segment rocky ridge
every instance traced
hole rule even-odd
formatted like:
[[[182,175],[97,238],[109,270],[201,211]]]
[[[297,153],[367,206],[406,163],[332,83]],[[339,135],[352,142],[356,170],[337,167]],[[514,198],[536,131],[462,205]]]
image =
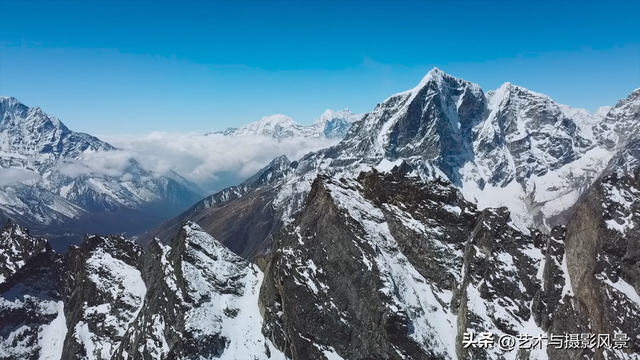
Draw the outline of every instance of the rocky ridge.
[[[603,177],[592,189],[567,226],[558,226],[548,235],[533,229],[526,234],[518,230],[505,207],[480,210],[446,180],[423,182],[405,162],[388,172],[368,171],[353,179],[317,176],[300,215],[276,234],[272,247],[258,262],[261,268],[237,256],[193,222],[181,223],[179,233],[168,246],[154,240],[145,251],[122,237],[87,237],[81,246],[72,248],[59,264],[55,299],[63,305],[67,327],[58,331],[66,335],[59,359],[191,359],[195,358],[386,359],[572,359],[582,356],[592,359],[640,359],[640,353],[637,230],[638,198],[629,195],[638,189],[637,178]],[[539,348],[506,350],[463,345],[467,334],[491,333],[496,340],[504,336],[586,333],[614,335],[623,332],[629,337],[626,348],[558,349],[545,345]],[[3,290],[0,317],[24,318],[30,307],[21,303],[8,305],[13,291]],[[3,358],[16,359],[15,334],[3,338]],[[17,275],[21,270],[7,278],[29,290],[34,277]],[[43,325],[51,323],[61,315],[51,312],[37,315]],[[36,345],[24,345],[24,353],[43,354]],[[606,211],[590,209],[596,205],[606,207]],[[22,269],[30,269],[28,259]],[[24,229],[11,234],[27,233]]]

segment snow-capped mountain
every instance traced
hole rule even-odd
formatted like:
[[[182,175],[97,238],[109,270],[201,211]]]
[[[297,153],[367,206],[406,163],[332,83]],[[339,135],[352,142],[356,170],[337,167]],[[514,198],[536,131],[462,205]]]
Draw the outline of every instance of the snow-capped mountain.
[[[218,134],[229,136],[258,135],[269,137],[279,140],[290,138],[316,138],[339,139],[343,138],[352,124],[360,120],[363,115],[354,114],[348,109],[335,112],[329,109],[325,111],[319,119],[309,126],[300,125],[288,116],[279,114],[265,117],[258,121],[247,124],[239,128],[229,128],[224,131],[207,133],[207,135]]]
[[[333,139],[340,139],[345,136],[352,124],[362,119],[365,114],[354,114],[348,109],[341,110],[336,112],[329,109],[327,109],[314,124],[310,127],[315,128],[323,133],[326,138]]]
[[[163,177],[145,170],[133,159],[125,157],[109,144],[89,135],[70,131],[59,119],[47,115],[39,108],[30,108],[11,97],[0,97],[0,186],[0,218],[12,218],[39,233],[57,236],[82,235],[87,231],[126,232],[140,232],[169,216],[173,215],[198,199],[195,186],[175,173]],[[125,215],[126,222],[119,217]]]
[[[412,90],[392,96],[369,113],[348,133],[343,142],[332,148],[309,155],[301,160],[317,170],[336,172],[351,171],[404,159],[416,168],[425,180],[440,175],[460,187],[467,198],[483,207],[506,205],[525,227],[533,223],[548,228],[554,225],[554,216],[560,216],[598,176],[612,155],[610,148],[606,148],[594,132],[602,117],[555,103],[546,96],[506,83],[497,90],[485,94],[478,85],[446,74],[435,68]]]
[[[391,96],[353,125],[340,143],[329,148],[310,153],[286,167],[280,159],[271,171],[268,166],[260,172],[278,173],[277,180],[260,187],[249,181],[203,200],[186,212],[147,235],[147,241],[159,234],[169,235],[181,221],[191,220],[196,221],[223,243],[244,256],[257,255],[256,248],[246,248],[243,244],[253,244],[265,251],[277,226],[271,226],[258,238],[250,236],[238,246],[234,238],[252,231],[241,226],[218,221],[235,206],[265,217],[259,224],[289,223],[302,208],[313,181],[319,173],[349,178],[373,167],[383,171],[406,161],[424,181],[437,178],[445,179],[459,188],[468,200],[482,208],[506,206],[521,230],[527,233],[529,226],[547,231],[558,224],[566,223],[580,198],[602,173],[624,143],[638,138],[638,103],[639,89],[607,111],[602,110],[595,114],[556,103],[547,96],[507,83],[497,90],[484,93],[478,85],[434,69],[414,89]]]

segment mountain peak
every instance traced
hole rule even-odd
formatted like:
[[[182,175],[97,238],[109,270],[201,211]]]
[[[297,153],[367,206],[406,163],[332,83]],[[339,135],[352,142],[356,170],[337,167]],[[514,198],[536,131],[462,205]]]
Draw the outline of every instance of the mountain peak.
[[[337,113],[330,109],[328,109],[314,122],[317,123],[321,123],[329,121],[334,118],[336,114]]]
[[[423,78],[419,84],[415,89],[419,89],[423,88],[426,84],[432,81],[439,83],[445,78],[443,77],[454,77],[452,76],[447,74],[443,71],[436,67],[435,67],[427,73]]]
[[[286,155],[280,155],[272,160],[269,165],[282,164],[290,164],[290,161]]]
[[[276,114],[272,115],[263,117],[262,118],[258,123],[265,124],[283,124],[281,123],[290,124],[297,124],[293,119],[285,115],[281,114]]]
[[[0,102],[6,103],[14,106],[18,104],[22,104],[14,97],[6,96],[0,96]]]
[[[435,67],[427,73],[427,76],[435,77],[436,76],[442,76],[447,75],[445,72],[437,67]]]
[[[441,91],[448,83],[452,86],[459,86],[461,85],[469,87],[475,94],[481,92],[481,89],[479,85],[446,73],[435,66],[433,69],[429,71],[415,87],[407,91],[395,94],[387,100],[399,95],[408,95],[415,96],[423,89],[428,86],[433,86],[430,84],[435,84],[435,87]]]
[[[325,124],[335,119],[342,119],[351,122],[357,121],[358,115],[352,113],[348,107],[344,109],[339,111],[334,111],[328,108],[314,123],[314,125]]]
[[[509,97],[515,95],[522,97],[534,97],[543,100],[553,101],[550,97],[544,94],[538,93],[521,86],[515,85],[509,82],[505,82],[496,90],[492,92],[492,99],[501,99]]]

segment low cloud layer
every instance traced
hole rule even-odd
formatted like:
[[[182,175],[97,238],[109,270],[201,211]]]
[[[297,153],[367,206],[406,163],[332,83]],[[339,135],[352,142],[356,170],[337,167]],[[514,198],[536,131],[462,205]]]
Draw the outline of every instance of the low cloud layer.
[[[130,165],[130,159],[134,157],[134,153],[127,151],[110,151],[106,152],[87,152],[83,154],[83,159],[79,161],[75,160],[67,160],[62,164],[59,165],[59,169],[62,174],[73,177],[76,177],[83,174],[99,174],[109,176],[122,176]]]
[[[219,190],[222,186],[229,186],[228,179],[242,179],[250,176],[270,162],[275,157],[285,155],[293,161],[307,153],[336,144],[337,140],[319,139],[287,139],[280,141],[262,136],[247,136],[229,137],[217,134],[207,136],[196,134],[154,132],[144,136],[104,136],[100,138],[122,150],[119,151],[89,154],[82,163],[67,169],[68,173],[76,171],[94,172],[115,176],[124,174],[129,158],[135,158],[145,169],[164,175],[172,169],[189,180],[195,182],[207,191]]]
[[[28,170],[17,168],[0,168],[0,187],[6,186],[14,184],[23,182],[27,182],[40,179],[40,175],[36,172]]]

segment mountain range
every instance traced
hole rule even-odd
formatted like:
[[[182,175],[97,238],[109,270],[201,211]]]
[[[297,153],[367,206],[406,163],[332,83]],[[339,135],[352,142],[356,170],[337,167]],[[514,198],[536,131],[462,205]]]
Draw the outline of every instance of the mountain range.
[[[294,120],[285,115],[281,114],[263,117],[260,121],[253,122],[245,125],[239,128],[228,128],[223,131],[210,132],[205,135],[220,134],[227,136],[236,136],[257,135],[269,137],[277,140],[281,140],[289,138],[315,138],[342,139],[346,134],[352,124],[358,121],[362,118],[363,114],[353,114],[348,108],[337,112],[327,109],[312,125],[306,126],[297,124]]]
[[[155,174],[142,168],[139,163],[109,144],[87,134],[71,131],[57,118],[47,115],[38,107],[30,108],[11,97],[0,97],[0,184],[0,220],[11,218],[24,226],[28,226],[34,233],[47,237],[57,249],[65,249],[69,243],[78,243],[86,233],[127,233],[131,235],[142,232],[179,213],[202,197],[198,187],[174,172],[164,175]],[[106,153],[118,153],[120,157],[102,157]]]
[[[231,187],[204,199],[182,214],[149,233],[142,241],[147,242],[155,236],[168,239],[182,221],[193,220],[238,254],[245,256],[262,252],[268,248],[270,237],[283,225],[288,224],[301,209],[314,179],[320,174],[341,177],[353,177],[373,167],[383,171],[406,162],[422,180],[445,179],[458,188],[467,199],[480,207],[507,207],[515,224],[524,232],[533,227],[547,232],[556,225],[565,223],[581,198],[618,152],[639,134],[637,117],[639,89],[611,108],[601,108],[596,114],[556,103],[548,97],[508,83],[485,94],[478,85],[446,74],[435,68],[413,89],[390,97],[353,125],[342,141],[335,146],[308,154],[293,162],[285,158],[279,158],[239,186]],[[234,206],[249,214],[256,223],[238,224],[227,215],[234,214]],[[250,235],[255,229],[261,236]]]
[[[134,242],[122,236],[89,235],[63,255],[21,225],[9,220],[0,235],[0,325],[0,359],[428,359],[553,359],[640,359],[640,88],[611,107],[592,113],[556,103],[548,97],[508,83],[486,93],[476,84],[433,69],[414,89],[391,96],[352,124],[337,145],[308,154],[294,161],[280,156],[244,182],[207,197]],[[262,135],[271,136],[291,122],[278,117]],[[494,340],[489,347],[476,340],[490,337]],[[535,336],[545,341],[543,346],[533,346]],[[514,340],[512,347],[498,339]]]

